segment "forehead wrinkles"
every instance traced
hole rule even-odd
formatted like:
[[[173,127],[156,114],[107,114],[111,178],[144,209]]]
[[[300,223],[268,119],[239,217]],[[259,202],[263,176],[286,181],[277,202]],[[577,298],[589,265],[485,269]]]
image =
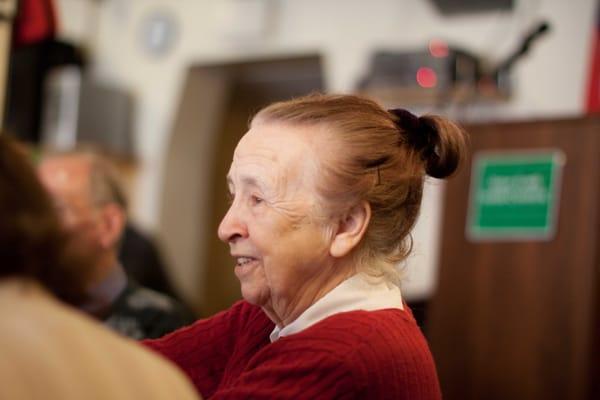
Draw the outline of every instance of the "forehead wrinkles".
[[[277,158],[275,153],[267,149],[261,149],[257,151],[249,152],[236,149],[228,175],[228,182],[233,185],[245,183],[252,183],[256,184],[265,183],[270,183],[277,170]]]
[[[247,173],[253,175],[257,173],[262,177],[272,180],[287,180],[294,177],[298,169],[303,167],[299,162],[300,156],[304,147],[302,141],[297,139],[294,134],[281,134],[280,130],[273,127],[264,128],[262,127],[250,131],[241,139],[234,153],[232,165],[230,173],[243,175]]]
[[[299,202],[312,207],[316,204],[321,204],[321,197],[317,190],[317,186],[320,174],[321,162],[318,156],[327,156],[327,152],[322,152],[324,132],[328,128],[320,126],[301,126],[273,123],[253,125],[251,129],[240,141],[234,153],[232,167],[230,171],[230,178],[234,179],[234,175],[239,174],[235,179],[247,174],[257,178],[265,176],[274,183],[271,187],[278,195],[276,199],[281,206],[282,211],[291,212],[294,205]],[[308,207],[302,207],[306,213]]]
[[[247,164],[253,166],[262,166],[263,163],[270,164],[274,164],[279,160],[275,151],[264,146],[256,147],[250,151],[249,149],[240,146],[235,150],[233,158],[233,164]]]

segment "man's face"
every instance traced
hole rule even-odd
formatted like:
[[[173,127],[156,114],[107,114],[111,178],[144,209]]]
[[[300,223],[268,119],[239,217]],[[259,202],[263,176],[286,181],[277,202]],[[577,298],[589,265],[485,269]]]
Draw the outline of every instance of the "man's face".
[[[80,246],[87,246],[89,251],[94,249],[100,251],[104,246],[101,233],[101,210],[93,202],[90,186],[90,162],[82,156],[61,156],[46,160],[39,166],[38,171],[40,179],[53,198],[62,222],[67,230],[72,233]]]

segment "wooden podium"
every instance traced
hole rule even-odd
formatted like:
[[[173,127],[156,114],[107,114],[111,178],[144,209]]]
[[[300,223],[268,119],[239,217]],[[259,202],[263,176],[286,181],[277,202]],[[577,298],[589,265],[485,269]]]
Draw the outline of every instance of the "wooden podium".
[[[556,194],[555,231],[547,238],[474,238],[468,234],[472,184],[472,160],[448,183],[444,208],[442,244],[438,287],[432,302],[427,333],[438,368],[444,398],[448,400],[536,399],[600,399],[600,116],[586,118],[467,126],[471,141],[471,157],[490,151],[501,153],[524,152],[553,149],[565,155],[561,181]]]

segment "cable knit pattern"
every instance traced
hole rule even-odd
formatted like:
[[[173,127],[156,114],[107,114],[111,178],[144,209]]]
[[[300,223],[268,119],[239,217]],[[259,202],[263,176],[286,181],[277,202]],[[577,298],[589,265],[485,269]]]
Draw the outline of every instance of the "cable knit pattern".
[[[185,371],[205,398],[216,399],[405,399],[417,400],[441,398],[434,362],[425,340],[408,309],[389,309],[374,311],[351,311],[333,315],[302,331],[270,343],[269,335],[275,326],[259,308],[241,300],[230,309],[159,339],[145,341],[144,344],[171,359]]]

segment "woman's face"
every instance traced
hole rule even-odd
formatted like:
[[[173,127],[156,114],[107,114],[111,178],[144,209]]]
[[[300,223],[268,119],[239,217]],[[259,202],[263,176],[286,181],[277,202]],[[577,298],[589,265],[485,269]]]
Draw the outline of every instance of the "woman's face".
[[[263,123],[253,126],[239,142],[227,177],[232,203],[218,230],[219,238],[230,245],[231,254],[236,259],[235,272],[241,284],[242,295],[249,302],[275,311],[278,316],[301,303],[311,302],[310,297],[336,273],[332,268],[333,260],[329,253],[331,239],[323,219],[319,217],[319,200],[315,184],[318,177],[318,168],[315,139],[307,127],[296,127],[288,125]]]

